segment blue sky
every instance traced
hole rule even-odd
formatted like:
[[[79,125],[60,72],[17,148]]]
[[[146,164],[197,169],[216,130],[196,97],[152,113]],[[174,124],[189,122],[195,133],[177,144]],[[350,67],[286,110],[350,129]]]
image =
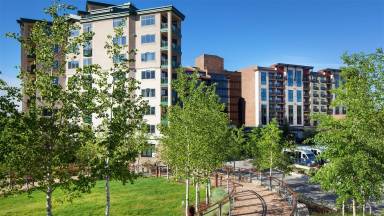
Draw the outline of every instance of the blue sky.
[[[172,4],[186,15],[183,27],[182,49],[183,53],[182,60],[182,65],[193,65],[195,57],[203,53],[215,54],[225,58],[225,69],[234,70],[255,64],[265,66],[278,62],[297,64],[313,65],[317,69],[327,67],[337,67],[341,65],[340,55],[346,52],[372,52],[379,47],[384,47],[384,0],[378,0],[137,0],[131,2],[139,8],[158,6]],[[32,18],[45,18],[42,9],[48,6],[50,1],[46,0],[0,0],[0,69],[2,73],[1,77],[13,85],[18,85],[17,76],[18,70],[14,67],[20,65],[20,48],[17,42],[4,37],[5,32],[18,32],[19,27],[16,21],[19,17]],[[85,5],[85,0],[66,0],[83,11]],[[117,4],[128,2],[123,0],[103,0],[102,2]]]

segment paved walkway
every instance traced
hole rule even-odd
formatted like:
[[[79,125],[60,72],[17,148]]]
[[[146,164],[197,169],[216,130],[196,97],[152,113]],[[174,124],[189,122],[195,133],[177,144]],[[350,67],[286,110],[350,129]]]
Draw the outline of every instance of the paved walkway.
[[[258,184],[258,182],[248,183],[242,183],[243,187],[238,187],[235,194],[235,201],[232,212],[232,215],[236,216],[265,215],[271,216],[290,215],[291,209],[285,201],[280,198],[276,192],[270,191],[265,187]]]

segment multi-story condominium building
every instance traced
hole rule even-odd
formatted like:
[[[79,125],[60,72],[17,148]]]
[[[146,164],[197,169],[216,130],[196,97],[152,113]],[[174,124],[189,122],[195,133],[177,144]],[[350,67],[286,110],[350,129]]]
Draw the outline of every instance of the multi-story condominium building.
[[[165,121],[165,117],[167,106],[171,105],[173,97],[172,98],[171,82],[174,69],[180,66],[181,62],[181,24],[184,19],[184,15],[173,6],[166,6],[153,8],[139,9],[130,3],[119,5],[114,5],[90,1],[87,1],[86,7],[86,11],[79,11],[78,14],[71,17],[75,24],[80,25],[80,30],[71,32],[71,36],[76,36],[83,32],[95,32],[91,41],[79,50],[79,55],[66,56],[67,67],[65,77],[59,77],[57,81],[65,85],[69,77],[76,73],[76,68],[91,64],[99,64],[103,70],[108,70],[113,67],[113,62],[123,57],[128,58],[125,54],[113,59],[109,58],[104,47],[107,41],[108,35],[113,36],[115,27],[119,26],[123,26],[124,36],[112,39],[116,43],[128,46],[126,51],[133,50],[137,50],[134,63],[131,66],[135,74],[136,79],[141,82],[140,91],[144,99],[148,101],[150,108],[144,117],[149,126],[149,132],[152,136],[148,150],[143,152],[142,157],[154,157],[153,149],[157,142],[157,138],[160,134],[156,126]],[[36,20],[22,18],[18,20],[21,28],[21,35],[27,37],[30,33],[33,26]],[[35,65],[33,65],[33,56],[28,55],[22,48],[21,63],[22,69],[33,72]],[[22,107],[27,108],[26,99]],[[97,124],[97,119],[93,118],[94,124]]]
[[[234,71],[229,71],[224,69],[224,59],[216,55],[202,54],[195,59],[195,67],[186,68],[186,72],[196,70],[200,73],[200,78],[205,81],[209,84],[216,84],[216,92],[219,97],[221,102],[225,105],[225,111],[228,113],[231,124],[239,126],[243,124],[244,120],[243,112],[242,112],[244,101],[241,96],[241,73]]]
[[[269,67],[261,67],[257,66],[240,69],[242,82],[242,96],[245,101],[245,126],[254,126],[265,125],[274,118],[281,124],[287,123],[291,126],[304,126],[304,122],[307,120],[304,114],[304,107],[305,103],[304,98],[304,82],[303,78],[304,74],[308,74],[314,68],[310,66],[277,63]]]

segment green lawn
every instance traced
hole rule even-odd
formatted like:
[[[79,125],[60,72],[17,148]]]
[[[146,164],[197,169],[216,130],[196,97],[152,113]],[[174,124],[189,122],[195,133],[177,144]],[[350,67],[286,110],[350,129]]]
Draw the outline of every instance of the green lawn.
[[[111,215],[142,215],[161,216],[182,215],[183,211],[182,202],[184,195],[185,185],[173,182],[168,182],[164,179],[160,178],[142,178],[137,180],[134,184],[129,184],[123,185],[118,182],[111,182]],[[53,207],[53,215],[66,215],[70,216],[81,215],[104,215],[105,196],[104,189],[104,182],[100,180],[90,194],[85,194],[81,197],[76,199],[71,203],[68,202],[60,203],[54,200]],[[0,198],[0,215],[24,215],[45,215],[45,195],[41,192],[33,192],[30,199],[26,194],[15,195],[4,198]],[[194,203],[194,191],[192,186],[190,189],[191,202]],[[60,191],[55,191],[53,197],[58,198],[64,194]],[[204,194],[201,194],[203,200]]]

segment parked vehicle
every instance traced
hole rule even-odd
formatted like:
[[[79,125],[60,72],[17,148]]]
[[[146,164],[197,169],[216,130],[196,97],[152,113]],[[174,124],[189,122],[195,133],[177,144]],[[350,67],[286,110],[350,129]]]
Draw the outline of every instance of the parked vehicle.
[[[291,159],[296,164],[308,166],[314,166],[316,163],[316,158],[315,154],[311,151],[306,149],[304,149],[297,147],[299,148],[297,148],[293,150],[288,149],[284,149],[284,153],[288,155]]]

